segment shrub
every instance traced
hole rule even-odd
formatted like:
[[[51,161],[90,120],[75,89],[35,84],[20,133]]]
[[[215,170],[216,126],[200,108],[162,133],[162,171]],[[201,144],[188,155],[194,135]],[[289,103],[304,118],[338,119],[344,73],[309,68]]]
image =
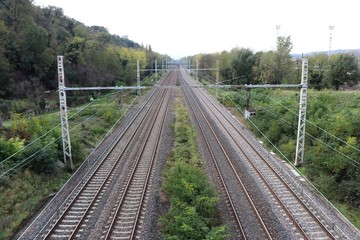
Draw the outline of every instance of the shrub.
[[[188,123],[189,119],[185,108],[181,105],[177,105],[176,112],[176,121],[174,126],[175,136],[175,146],[173,150],[173,158],[169,159],[167,168],[164,174],[166,179],[163,190],[170,199],[170,210],[160,219],[164,226],[163,231],[165,239],[224,239],[226,236],[225,232],[226,230],[225,226],[219,226],[216,218],[218,198],[214,188],[210,183],[206,175],[203,171],[202,165],[196,145],[196,136],[195,131]]]

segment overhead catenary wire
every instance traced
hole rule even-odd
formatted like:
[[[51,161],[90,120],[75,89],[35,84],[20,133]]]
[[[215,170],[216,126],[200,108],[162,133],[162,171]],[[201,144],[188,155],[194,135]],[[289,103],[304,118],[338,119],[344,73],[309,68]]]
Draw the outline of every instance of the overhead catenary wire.
[[[0,162],[0,164],[3,164],[15,156],[29,147],[49,134],[60,126],[60,123],[39,137],[35,139],[28,144],[17,151],[5,159]],[[88,107],[95,102],[106,97],[116,94],[116,91],[115,93],[111,93],[103,96],[102,98],[96,99],[93,101],[87,104],[78,111],[70,116],[69,119],[73,118],[86,108]]]
[[[335,148],[328,144],[322,140],[306,132],[305,133],[305,134],[314,140],[318,141],[319,142],[333,150],[347,159],[351,165],[352,164],[354,166],[360,166],[360,162],[352,158]],[[263,110],[274,116],[278,118],[285,123],[289,125],[292,129],[296,130],[296,128],[290,123],[280,116],[274,113],[273,113],[266,109],[261,109]]]
[[[285,159],[290,163],[292,162],[277,148],[275,144],[273,144],[271,140],[259,129],[253,121],[250,120],[252,119],[248,119],[250,123],[254,126],[265,139],[278,151],[284,158]],[[244,114],[244,110],[243,112],[240,107],[229,97],[228,97],[229,99],[239,111],[243,114]]]
[[[0,179],[1,178],[9,173],[14,171],[15,170],[19,170],[16,168],[25,162],[29,159],[35,156],[39,153],[44,149],[51,145],[52,144],[56,141],[62,138],[60,137],[56,139],[55,140],[50,142],[31,155],[28,157],[24,159],[0,175]],[[23,167],[27,165],[32,162],[35,158],[30,161],[27,162]]]
[[[354,146],[350,144],[344,140],[332,134],[314,123],[307,119],[306,122],[314,126],[332,137],[346,145],[355,150],[359,152],[360,152],[360,149],[359,149]],[[298,113],[295,112],[284,105],[278,101],[267,95],[263,94],[261,95],[263,95],[274,101],[277,104],[288,110],[288,111],[292,113],[298,117],[299,116]]]
[[[41,152],[41,151],[57,141],[61,139],[61,136],[50,142],[38,150],[34,153],[22,160],[14,166],[4,172],[0,175],[0,178],[12,172],[14,172],[20,169],[21,169],[29,164],[34,160],[36,155]],[[110,105],[111,104],[115,102],[117,100],[115,100],[106,105],[106,107],[100,109],[90,116],[71,128],[70,131],[71,132],[75,130],[77,128],[82,124],[91,119],[98,113],[107,109]],[[128,107],[124,112],[119,118],[109,131],[107,135],[109,134],[109,133],[123,117],[135,101],[137,98],[136,96],[134,99]],[[73,114],[73,116],[79,113],[81,111],[79,111],[75,114]],[[88,107],[91,104],[87,104]],[[83,110],[85,107],[81,109]],[[110,94],[113,95],[114,93]],[[27,160],[32,159],[29,161]],[[3,162],[0,163],[1,165]],[[17,167],[22,166],[19,168]]]

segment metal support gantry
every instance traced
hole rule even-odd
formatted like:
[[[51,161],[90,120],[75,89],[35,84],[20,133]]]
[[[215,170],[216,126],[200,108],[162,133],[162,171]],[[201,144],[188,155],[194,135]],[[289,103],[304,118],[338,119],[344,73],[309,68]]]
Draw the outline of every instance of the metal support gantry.
[[[205,87],[210,88],[229,88],[233,87],[238,88],[242,88],[246,89],[246,107],[248,108],[250,104],[250,97],[251,89],[254,88],[300,88],[299,115],[298,121],[297,138],[296,147],[295,166],[300,166],[303,162],[304,158],[305,138],[306,133],[305,129],[306,123],[307,98],[308,84],[308,59],[302,59],[302,69],[301,84],[276,84],[248,85],[249,84],[241,85],[209,85]],[[203,87],[202,85],[198,87]]]
[[[158,77],[157,65],[157,61],[155,58],[155,83],[157,81]]]
[[[295,159],[295,166],[300,166],[303,162],[304,158],[304,154],[305,134],[306,134],[305,130],[306,120],[307,98],[307,91],[308,85],[307,87],[308,79],[308,61],[307,59],[303,59],[302,66],[302,75],[301,84],[302,86],[300,94],[299,111],[298,127],[297,136],[296,154]]]
[[[63,61],[63,56],[57,56],[58,73],[59,95],[60,109],[61,123],[62,137],[63,147],[64,161],[65,165],[69,160],[71,169],[75,168],[74,167],[72,157],[71,149],[70,134],[68,121],[67,110],[66,91],[89,90],[116,90],[133,89],[137,89],[137,93],[140,94],[140,89],[145,89],[146,87],[140,86],[140,68],[139,59],[137,62],[137,87],[132,86],[122,87],[123,86],[117,87],[119,86],[111,87],[73,87],[69,88],[65,86],[65,77]]]
[[[137,62],[137,86],[140,87],[140,63],[138,59]],[[140,95],[141,91],[140,93],[140,88],[138,88],[137,93],[137,95]]]
[[[219,83],[219,62],[220,61],[216,60],[216,85],[220,84]],[[216,100],[218,97],[218,88],[216,88]]]
[[[72,170],[73,168],[73,164],[71,150],[70,134],[69,129],[67,113],[67,104],[66,99],[65,82],[64,80],[65,78],[63,62],[63,56],[59,56],[57,57],[58,69],[58,77],[59,91],[60,111],[61,121],[62,139],[63,145],[64,163],[66,164],[68,159],[70,162],[70,166]]]

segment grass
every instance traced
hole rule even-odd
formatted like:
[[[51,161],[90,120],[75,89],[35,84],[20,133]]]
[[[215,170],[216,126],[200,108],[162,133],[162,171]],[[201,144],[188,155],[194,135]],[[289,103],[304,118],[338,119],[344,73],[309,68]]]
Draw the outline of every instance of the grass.
[[[24,220],[25,221],[36,210],[39,205],[64,184],[71,175],[70,173],[63,171],[58,171],[53,175],[57,177],[47,177],[34,174],[29,170],[25,170],[14,175],[6,179],[1,181],[0,190],[1,193],[0,198],[1,205],[0,206],[0,239],[7,239],[18,230]]]
[[[51,174],[36,173],[25,167],[14,174],[0,179],[0,239],[7,239],[17,232],[24,221],[36,211],[37,207],[51,195],[57,192],[67,180],[72,176],[68,169],[55,168]],[[124,106],[120,109],[118,108],[116,95],[101,98],[69,120],[70,129],[74,129],[71,133],[71,140],[75,166],[79,166],[92,150],[124,112],[126,106],[137,96],[133,94],[124,94],[122,100]],[[59,114],[49,113],[41,116],[35,116],[40,120],[37,122],[45,122],[50,125],[40,127],[43,129],[50,129],[59,124],[60,120]],[[69,117],[77,112],[87,104],[69,109]],[[61,141],[58,142],[58,160],[62,160],[62,150]],[[41,121],[42,118],[50,118],[50,121]],[[11,120],[9,126],[15,121]]]
[[[166,214],[161,217],[162,231],[165,239],[226,239],[226,225],[220,225],[217,218],[217,204],[219,200],[214,187],[209,180],[204,172],[203,165],[197,148],[196,139],[196,133],[193,127],[189,123],[189,118],[185,107],[178,101],[175,108],[176,119],[174,124],[175,140],[172,156],[168,159],[166,168],[164,172],[165,181],[162,188],[164,195],[166,195],[170,205],[169,210]]]
[[[344,214],[344,215],[353,225],[359,229],[360,229],[360,210],[349,209],[349,207],[345,204],[338,203],[334,203],[334,205],[340,212]]]

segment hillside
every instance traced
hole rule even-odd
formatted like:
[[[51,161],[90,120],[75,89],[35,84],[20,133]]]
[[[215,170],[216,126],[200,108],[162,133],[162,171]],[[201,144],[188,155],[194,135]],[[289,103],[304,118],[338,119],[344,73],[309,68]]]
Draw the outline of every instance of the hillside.
[[[355,53],[355,55],[359,56],[360,52],[360,49],[339,49],[335,50],[331,50],[330,53],[328,52],[330,51],[319,51],[304,53],[295,53],[291,54],[291,57],[294,59],[301,59],[302,57],[306,57],[313,56],[318,54],[331,54],[329,55],[344,53]]]
[[[77,20],[65,16],[62,9],[51,6],[43,8],[33,5],[31,0],[2,0],[0,4],[0,104],[9,99],[26,99],[32,103],[19,109],[9,104],[1,109],[6,112],[24,112],[30,108],[37,112],[42,111],[40,101],[43,106],[49,92],[57,89],[57,74],[56,55],[65,55],[65,63],[66,85],[71,86],[77,85],[84,86],[97,86],[132,85],[136,78],[136,60],[140,59],[142,68],[152,68],[155,57],[160,61],[168,56],[162,56],[152,51],[151,46],[143,46],[125,37],[110,34],[106,28],[99,26],[86,26]]]

